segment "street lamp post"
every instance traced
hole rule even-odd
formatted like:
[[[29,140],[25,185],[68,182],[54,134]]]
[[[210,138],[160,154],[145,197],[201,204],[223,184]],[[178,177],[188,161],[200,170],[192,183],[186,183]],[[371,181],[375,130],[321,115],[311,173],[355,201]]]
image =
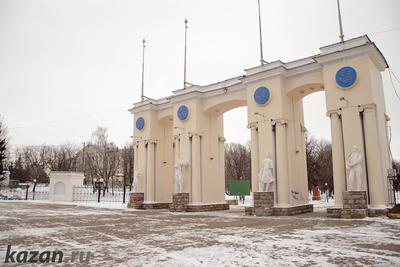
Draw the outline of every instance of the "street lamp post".
[[[32,192],[33,192],[32,199],[33,201],[35,197],[35,191],[37,183],[37,179],[33,179],[34,184]]]
[[[100,203],[101,188],[103,184],[104,180],[103,178],[98,179],[94,178],[95,186],[98,190],[98,203]]]
[[[326,181],[325,186],[326,192],[325,190],[326,198],[326,202],[328,203],[329,202],[328,197],[329,197],[328,190],[328,184]]]
[[[126,200],[125,202],[126,192],[126,176],[124,173],[123,180],[123,204],[125,204]]]
[[[28,200],[28,196],[29,184],[26,184],[26,196],[25,200]]]

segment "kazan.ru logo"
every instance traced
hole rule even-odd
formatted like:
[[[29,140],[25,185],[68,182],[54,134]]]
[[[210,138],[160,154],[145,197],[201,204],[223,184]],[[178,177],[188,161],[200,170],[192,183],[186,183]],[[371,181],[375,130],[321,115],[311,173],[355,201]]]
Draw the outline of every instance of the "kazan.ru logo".
[[[18,251],[12,251],[10,243],[7,247],[7,251],[5,257],[4,263],[89,263],[91,252],[72,251],[71,256],[69,257],[64,257],[64,253],[60,250],[48,251],[24,251],[26,250]]]

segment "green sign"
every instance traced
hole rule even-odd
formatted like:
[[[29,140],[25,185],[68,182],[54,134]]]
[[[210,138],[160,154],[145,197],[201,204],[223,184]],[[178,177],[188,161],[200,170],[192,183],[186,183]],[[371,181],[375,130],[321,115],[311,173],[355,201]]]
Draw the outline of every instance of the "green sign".
[[[18,187],[19,185],[19,181],[17,180],[9,180],[9,187],[14,188]]]
[[[230,195],[239,196],[250,195],[250,181],[248,180],[234,180],[229,183],[229,191]]]

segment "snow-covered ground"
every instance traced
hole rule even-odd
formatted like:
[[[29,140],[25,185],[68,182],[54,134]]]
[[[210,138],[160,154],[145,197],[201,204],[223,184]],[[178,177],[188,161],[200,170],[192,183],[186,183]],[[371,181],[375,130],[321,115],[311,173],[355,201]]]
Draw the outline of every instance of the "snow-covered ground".
[[[89,265],[98,266],[367,266],[400,266],[400,240],[398,236],[400,229],[400,221],[383,218],[368,218],[360,220],[327,219],[325,213],[319,212],[290,217],[246,217],[241,210],[198,213],[172,213],[165,211],[140,211],[128,209],[102,209],[73,205],[59,205],[46,202],[2,201],[0,205],[0,263],[5,254],[6,244],[11,244],[14,250],[51,250],[58,249],[66,253],[77,250],[94,252]]]

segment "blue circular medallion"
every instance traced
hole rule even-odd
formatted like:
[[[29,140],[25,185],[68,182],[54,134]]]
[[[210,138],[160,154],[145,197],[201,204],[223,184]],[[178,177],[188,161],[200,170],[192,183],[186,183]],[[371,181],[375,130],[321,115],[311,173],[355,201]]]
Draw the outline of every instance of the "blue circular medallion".
[[[185,105],[181,105],[178,109],[177,114],[178,118],[182,121],[187,119],[189,114],[189,110],[187,106]]]
[[[262,105],[266,104],[270,99],[271,94],[269,89],[267,87],[263,86],[256,89],[253,96],[254,100],[257,104]]]
[[[357,73],[355,69],[354,68],[349,66],[345,66],[338,70],[336,74],[336,81],[337,85],[343,88],[346,88],[352,86],[356,81],[357,77]]]
[[[143,117],[139,117],[136,121],[136,128],[139,130],[143,130],[143,129],[145,125],[145,121]]]

